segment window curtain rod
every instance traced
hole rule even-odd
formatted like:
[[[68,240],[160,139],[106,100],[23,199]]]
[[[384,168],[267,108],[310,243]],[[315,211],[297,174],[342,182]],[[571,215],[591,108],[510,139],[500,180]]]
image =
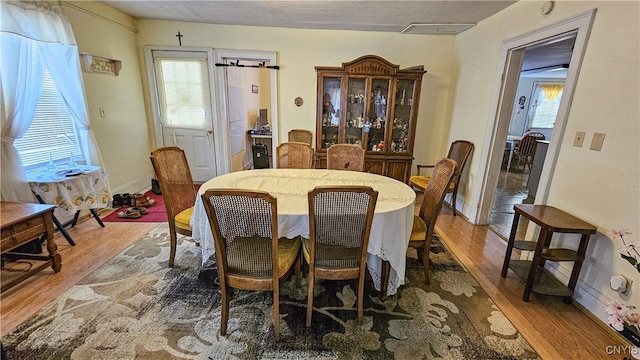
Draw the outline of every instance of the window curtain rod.
[[[266,65],[265,66],[265,62],[262,62],[257,64],[249,65],[241,64],[239,60],[235,61],[237,62],[223,63],[215,63],[216,66],[226,66],[241,67],[262,68],[273,69],[277,70],[281,68],[277,65],[270,66]]]

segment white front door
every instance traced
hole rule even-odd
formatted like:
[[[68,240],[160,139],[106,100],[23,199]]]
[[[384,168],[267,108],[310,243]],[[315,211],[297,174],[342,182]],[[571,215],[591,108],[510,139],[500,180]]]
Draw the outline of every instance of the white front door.
[[[208,51],[162,50],[151,50],[153,63],[154,87],[151,92],[156,97],[152,100],[155,106],[154,117],[156,131],[161,131],[162,146],[177,146],[185,151],[194,182],[203,182],[217,176],[213,130],[211,89],[213,88],[209,71],[210,67]]]

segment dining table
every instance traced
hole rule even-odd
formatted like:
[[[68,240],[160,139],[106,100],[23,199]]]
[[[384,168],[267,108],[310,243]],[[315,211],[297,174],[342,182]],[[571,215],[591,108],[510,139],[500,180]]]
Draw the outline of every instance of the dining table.
[[[379,193],[372,222],[367,252],[367,267],[377,291],[386,288],[386,295],[393,295],[405,281],[406,255],[413,223],[414,207],[416,196],[414,190],[404,183],[392,178],[372,173],[340,170],[312,169],[290,169],[268,168],[233,172],[215,177],[202,184],[198,191],[200,195],[209,189],[240,189],[266,191],[277,198],[278,237],[294,238],[300,236],[309,239],[308,192],[318,186],[370,186]],[[201,195],[197,196],[190,224],[192,228],[192,238],[200,244],[203,266],[215,252],[214,240]],[[388,283],[381,288],[382,278],[388,276]]]
[[[88,210],[101,227],[105,226],[96,210],[108,207],[111,197],[110,188],[107,180],[108,174],[99,166],[78,164],[73,166],[65,166],[64,168],[38,169],[27,173],[26,177],[32,192],[39,203],[56,205],[53,218],[54,224],[71,245],[76,245],[64,228],[68,224],[74,227],[79,217],[80,210]],[[62,223],[57,219],[66,219],[71,218],[69,222]]]

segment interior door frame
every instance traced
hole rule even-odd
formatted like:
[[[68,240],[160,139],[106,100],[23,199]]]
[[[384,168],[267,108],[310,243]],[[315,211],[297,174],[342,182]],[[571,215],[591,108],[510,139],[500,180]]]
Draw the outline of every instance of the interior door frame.
[[[476,224],[485,225],[489,223],[491,212],[504,152],[504,143],[509,126],[524,49],[528,46],[538,44],[563,34],[576,32],[576,40],[565,82],[565,88],[545,160],[535,201],[536,204],[546,204],[548,199],[552,176],[556,165],[580,69],[593,22],[597,9],[592,9],[567,19],[504,41],[501,46],[498,69],[504,69],[498,73],[491,107],[490,120],[486,130],[483,147],[481,153],[481,159],[486,159],[486,165],[478,181],[480,190],[471,202],[479,204],[473,215],[468,217]]]
[[[217,164],[221,168],[219,174],[224,174],[231,171],[231,152],[230,135],[228,123],[228,114],[227,103],[228,97],[224,66],[218,66],[214,71],[216,90],[214,91],[215,95],[215,99],[214,134],[216,134],[217,144],[216,152],[219,160]],[[276,52],[269,51],[232,50],[222,49],[213,49],[213,56],[215,63],[224,63],[227,59],[242,60],[253,62],[267,62],[272,65],[277,65]],[[278,126],[279,122],[278,113],[278,83],[277,70],[273,69],[269,69],[270,73],[270,102],[271,112],[268,117],[271,119],[272,141],[272,145],[274,149],[279,143],[278,138]]]
[[[160,105],[158,102],[158,96],[156,84],[155,68],[153,58],[153,51],[199,52],[203,52],[207,53],[207,57],[209,76],[209,82],[210,100],[212,107],[212,112],[211,114],[213,133],[216,170],[216,174],[220,175],[229,171],[223,172],[223,165],[220,156],[220,148],[224,147],[223,143],[228,143],[227,138],[223,138],[217,137],[217,132],[216,125],[219,121],[217,120],[216,101],[216,93],[213,58],[214,59],[213,49],[209,48],[191,47],[157,46],[144,46],[145,60],[149,93],[149,99],[151,106],[155,145],[164,144],[162,128],[160,118]]]

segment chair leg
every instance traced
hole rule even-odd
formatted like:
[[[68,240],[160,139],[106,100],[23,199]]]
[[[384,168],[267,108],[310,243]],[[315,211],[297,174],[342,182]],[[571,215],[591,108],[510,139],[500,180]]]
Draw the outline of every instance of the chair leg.
[[[364,287],[364,279],[365,277],[363,272],[367,270],[361,269],[359,278],[358,282],[357,299],[357,319],[358,323],[362,323],[363,315],[363,309]]]
[[[221,302],[222,310],[221,308],[220,331],[220,335],[225,336],[227,331],[227,326],[229,311],[229,306],[228,291],[230,290],[221,284]]]
[[[301,250],[298,255],[298,259],[296,260],[295,269],[295,276],[296,280],[295,281],[296,287],[298,287],[300,286],[301,274],[301,268],[303,254],[302,256],[302,251]]]
[[[315,280],[314,271],[315,271],[313,266],[309,264],[308,287],[308,294],[307,307],[306,324],[307,328],[311,326],[311,322],[313,307],[314,282]]]
[[[274,310],[273,314],[274,320],[273,318],[274,328],[274,335],[275,341],[279,341],[280,315],[279,317],[280,312],[279,305],[279,284],[276,282],[279,280],[275,280],[275,282],[273,288],[273,302]]]
[[[168,264],[169,267],[173,267],[176,252],[177,242],[177,235],[175,231],[174,227],[170,226],[170,252]]]
[[[451,207],[453,212],[453,216],[456,216],[457,212],[456,210],[457,200],[458,183],[455,183],[454,189],[452,193]]]
[[[422,257],[423,257],[423,265],[425,277],[425,283],[430,286],[430,275],[429,262],[429,258],[430,244],[425,244]]]

